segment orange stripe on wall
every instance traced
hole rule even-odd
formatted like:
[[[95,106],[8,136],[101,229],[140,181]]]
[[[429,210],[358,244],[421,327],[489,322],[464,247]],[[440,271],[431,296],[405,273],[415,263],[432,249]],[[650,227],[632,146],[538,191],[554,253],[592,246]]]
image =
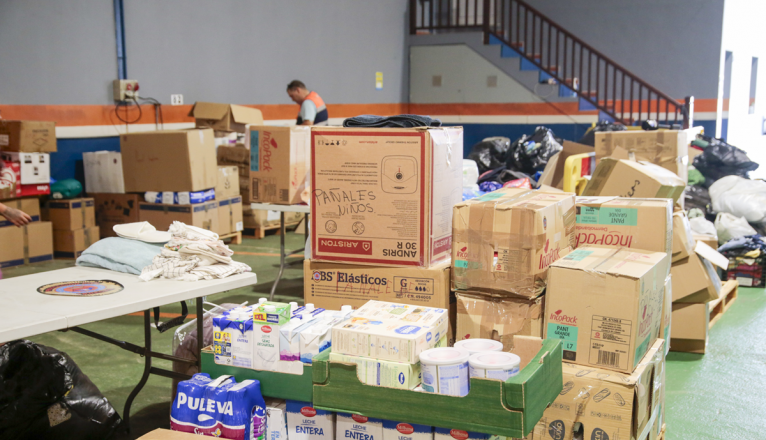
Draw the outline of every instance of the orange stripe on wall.
[[[579,111],[577,102],[562,102],[558,103],[441,103],[437,104],[397,103],[369,104],[328,104],[328,112],[331,118],[346,118],[362,114],[391,115],[410,113],[427,115],[460,116],[491,116],[586,115],[597,114],[597,111]],[[0,105],[0,116],[5,119],[55,121],[58,126],[81,126],[120,125],[125,124],[116,117],[114,105]],[[273,105],[246,105],[261,110],[265,120],[283,120],[296,118],[298,111],[298,106],[294,104],[275,104]],[[164,123],[184,123],[193,122],[193,118],[188,116],[192,106],[188,105],[177,106],[163,105],[162,110]],[[142,116],[134,123],[141,124],[153,124],[155,120],[155,111],[152,105],[141,105]],[[715,112],[717,107],[717,99],[697,99],[695,103],[695,110],[701,112]],[[132,121],[139,116],[138,108],[134,107],[120,107],[119,111],[123,119]],[[641,110],[646,111],[647,100],[643,100]],[[633,101],[634,112],[638,111],[638,101]],[[616,105],[618,111],[621,107],[621,100]],[[652,102],[652,109],[656,109],[656,103]]]

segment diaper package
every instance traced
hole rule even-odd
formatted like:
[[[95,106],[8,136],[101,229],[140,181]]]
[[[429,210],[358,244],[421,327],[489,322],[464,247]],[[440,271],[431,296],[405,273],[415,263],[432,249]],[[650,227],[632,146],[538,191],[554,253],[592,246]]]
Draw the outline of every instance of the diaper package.
[[[253,368],[253,321],[249,312],[243,308],[237,308],[213,318],[214,354],[214,363],[246,368]]]
[[[306,402],[287,400],[287,413],[288,435],[289,440],[335,440],[335,414],[331,412],[322,410],[315,409],[311,403]]]
[[[190,380],[179,382],[176,396],[171,409],[171,430],[237,440],[265,440],[266,421],[265,402],[260,391],[260,382],[256,380],[247,380],[239,383],[231,376],[221,376],[213,381],[207,373],[197,373]]]
[[[337,418],[336,440],[344,440],[348,439],[359,440],[383,440],[383,429],[382,420],[354,414],[338,413]]]
[[[207,202],[215,199],[215,194],[214,189],[191,192],[158,192],[150,191],[145,193],[144,196],[145,201],[149,203],[164,204],[171,204],[182,205],[197,204]]]

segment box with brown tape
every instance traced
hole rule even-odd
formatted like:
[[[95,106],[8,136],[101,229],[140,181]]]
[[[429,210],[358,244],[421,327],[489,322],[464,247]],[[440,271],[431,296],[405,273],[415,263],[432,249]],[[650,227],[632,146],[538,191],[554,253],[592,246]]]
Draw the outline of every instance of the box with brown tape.
[[[219,215],[218,229],[217,233],[220,235],[224,235],[242,231],[244,229],[243,220],[243,210],[242,197],[239,196],[234,197],[222,200],[218,200],[218,217]]]
[[[99,227],[96,226],[88,228],[70,231],[68,230],[53,230],[54,254],[56,258],[64,258],[71,259],[79,257],[83,251],[99,240]]]
[[[504,188],[477,198],[454,205],[452,220],[453,239],[452,246],[452,281],[454,290],[480,292],[491,294],[532,298],[540,295],[545,287],[548,266],[574,249],[576,244],[575,223],[575,195],[570,193],[537,191],[515,188]]]
[[[36,198],[27,198],[25,199],[21,199],[5,200],[1,202],[8,207],[20,210],[31,216],[32,222],[37,222],[41,221],[41,213],[39,200]],[[0,227],[14,226],[12,222],[8,220],[4,217],[0,216]]]
[[[50,222],[42,222],[38,221],[29,224],[23,227],[10,227],[0,228],[0,244],[0,268],[5,267],[9,267],[38,262],[52,260],[53,258],[53,247],[52,226]]]
[[[118,236],[113,230],[113,226],[120,224],[139,222],[139,203],[143,200],[141,196],[136,194],[120,194],[99,193],[95,194],[91,194],[95,201],[96,222],[99,227],[101,238]]]
[[[96,225],[95,210],[95,200],[92,198],[80,198],[68,200],[52,200],[47,203],[47,218],[53,225],[54,230],[71,231],[94,227]]]
[[[543,296],[535,299],[511,298],[494,298],[485,296],[462,293],[456,293],[457,309],[456,341],[467,339],[494,339],[503,343],[503,351],[510,351],[513,347],[513,336],[517,335],[542,337],[543,330]]]
[[[588,183],[583,192],[582,196],[614,196],[634,198],[671,198],[674,202],[678,201],[686,186],[684,181],[677,175],[657,165],[647,162],[637,162],[629,160],[621,160],[608,157],[601,160],[593,173],[592,179]]]
[[[151,224],[159,231],[167,231],[172,223],[176,221],[209,230],[214,232],[220,230],[218,210],[216,201],[202,203],[193,205],[175,205],[165,204],[139,203],[139,221],[147,221]]]
[[[687,166],[691,163],[688,157],[689,151],[688,145],[690,140],[686,130],[662,130],[650,131],[629,130],[616,132],[595,132],[595,150],[597,162],[606,157],[628,158],[632,155],[636,160],[647,161],[662,167],[675,174],[687,182],[688,178]]]

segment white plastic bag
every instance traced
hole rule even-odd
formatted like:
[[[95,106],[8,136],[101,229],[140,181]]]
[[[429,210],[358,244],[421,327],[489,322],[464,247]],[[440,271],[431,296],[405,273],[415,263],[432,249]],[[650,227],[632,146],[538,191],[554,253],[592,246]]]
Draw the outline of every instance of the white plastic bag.
[[[723,244],[734,238],[744,236],[757,234],[756,230],[752,228],[744,217],[738,218],[730,214],[721,211],[717,216],[715,222],[715,226],[718,236],[719,244]]]
[[[463,175],[463,188],[471,188],[476,185],[479,177],[479,171],[478,166],[474,160],[468,159],[463,159]]]
[[[709,189],[709,193],[711,198],[713,209],[718,212],[730,213],[737,217],[744,217],[747,221],[755,223],[763,221],[766,217],[766,182],[746,179],[738,176],[731,175],[722,178],[715,182]]]
[[[717,231],[715,225],[711,222],[707,220],[703,217],[696,217],[689,220],[692,232],[695,234],[704,235],[710,235],[717,236]]]

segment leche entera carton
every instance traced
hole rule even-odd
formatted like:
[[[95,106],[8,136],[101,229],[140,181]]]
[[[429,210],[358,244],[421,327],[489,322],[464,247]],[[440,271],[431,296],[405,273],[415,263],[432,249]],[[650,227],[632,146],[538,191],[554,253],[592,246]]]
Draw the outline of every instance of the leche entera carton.
[[[287,400],[286,405],[287,415],[288,437],[291,440],[334,440],[335,436],[336,420],[335,413],[314,408],[312,403],[292,400]]]
[[[668,199],[652,199],[609,197],[576,197],[576,226],[577,246],[605,246],[619,248],[628,248],[670,253],[673,247],[674,222],[672,201]]]
[[[245,308],[237,308],[213,318],[214,360],[215,364],[247,368],[253,368],[253,320],[250,313]]]
[[[288,440],[287,432],[286,409],[286,401],[280,399],[266,398],[266,435],[265,440]]]
[[[447,332],[448,322],[448,311],[444,309],[422,307],[378,301],[370,301],[361,308],[353,312],[347,320],[332,328],[332,351],[335,353],[409,363],[417,363],[421,352],[434,347]]]
[[[406,423],[387,420],[383,420],[383,440],[433,440],[433,427],[424,425]]]
[[[356,414],[337,413],[337,420],[336,440],[344,440],[348,439],[357,440],[383,440],[383,422],[381,419],[371,418]]]
[[[253,369],[271,371],[276,371],[280,358],[279,351],[280,333],[281,327],[290,322],[290,305],[286,303],[270,302],[265,302],[258,305],[253,312]]]
[[[491,440],[498,437],[487,434],[466,431],[454,429],[435,427],[433,435],[434,440]]]
[[[279,359],[282,361],[297,361],[301,359],[300,344],[300,333],[304,331],[318,322],[325,314],[326,310],[322,308],[314,308],[312,303],[312,305],[299,308],[294,312],[290,322],[280,327],[280,341],[279,346],[280,352]]]
[[[593,247],[581,247],[551,265],[545,300],[545,338],[563,340],[563,361],[593,367],[604,368],[630,374],[657,338],[661,324],[666,280],[670,259],[667,253],[629,249],[617,249]]]
[[[549,265],[575,248],[575,195],[569,193],[513,188],[504,188],[455,205],[453,215],[452,282],[454,290],[470,291],[503,296],[520,296],[530,298],[538,297],[545,287],[546,276]]]
[[[311,260],[383,266],[430,267],[448,259],[450,254],[452,206],[462,200],[463,127],[367,128],[311,127],[311,186],[313,197],[311,204]]]
[[[300,358],[301,362],[311,364],[313,357],[330,348],[332,343],[332,327],[346,320],[352,312],[352,308],[348,305],[343,305],[340,311],[330,311],[322,316],[317,322],[300,332]]]

